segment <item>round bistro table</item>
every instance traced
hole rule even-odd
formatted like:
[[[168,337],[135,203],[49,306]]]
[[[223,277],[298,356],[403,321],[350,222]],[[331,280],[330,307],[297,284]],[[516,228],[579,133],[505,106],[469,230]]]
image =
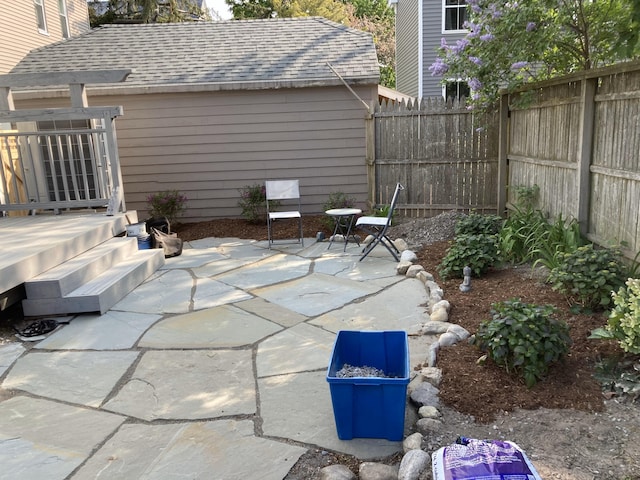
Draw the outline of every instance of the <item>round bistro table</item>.
[[[328,250],[331,246],[337,233],[344,235],[344,247],[343,251],[345,251],[350,236],[360,246],[359,242],[355,235],[351,233],[355,217],[363,212],[359,209],[353,208],[342,208],[338,209],[331,209],[326,211],[325,213],[333,218],[335,225],[333,234],[330,239]]]

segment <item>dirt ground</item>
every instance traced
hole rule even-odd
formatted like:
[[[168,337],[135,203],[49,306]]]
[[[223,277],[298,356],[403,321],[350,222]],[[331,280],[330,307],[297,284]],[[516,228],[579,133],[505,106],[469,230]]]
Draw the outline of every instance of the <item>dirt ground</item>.
[[[441,216],[433,219],[402,219],[391,231],[391,238],[404,238],[418,255],[420,264],[433,275],[444,291],[444,298],[451,303],[450,321],[461,325],[473,334],[482,320],[490,319],[491,303],[517,297],[529,303],[554,304],[559,310],[557,316],[569,323],[573,344],[566,360],[552,368],[546,378],[530,389],[515,377],[490,362],[477,364],[481,352],[465,342],[439,351],[437,365],[443,372],[440,394],[442,426],[425,437],[422,448],[429,453],[453,442],[460,435],[472,438],[503,439],[514,441],[526,452],[544,479],[569,480],[640,480],[640,400],[615,395],[610,389],[604,388],[593,378],[596,362],[618,358],[622,354],[615,343],[586,339],[591,330],[606,323],[605,314],[572,314],[564,298],[544,283],[544,275],[525,266],[493,270],[481,278],[473,278],[471,292],[463,293],[458,289],[461,279],[441,280],[436,271],[450,243],[454,219]],[[215,236],[266,240],[265,224],[253,225],[239,219],[221,219],[209,222],[175,225],[174,229],[184,241]],[[357,474],[358,462],[353,457],[312,449],[293,467],[286,480],[316,479],[321,468],[333,463],[345,463]],[[305,237],[315,237],[318,231],[323,231],[327,237],[331,232],[324,216],[305,216],[303,223]],[[280,224],[277,228],[281,238],[294,238],[297,225]],[[5,321],[0,328],[0,344],[13,334]],[[380,461],[396,464],[401,457],[395,456]],[[422,480],[431,480],[430,470],[421,476]]]

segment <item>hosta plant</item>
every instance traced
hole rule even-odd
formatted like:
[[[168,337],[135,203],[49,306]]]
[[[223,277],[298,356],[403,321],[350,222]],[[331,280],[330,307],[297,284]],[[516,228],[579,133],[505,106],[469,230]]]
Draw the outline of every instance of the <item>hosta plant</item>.
[[[526,385],[531,388],[547,373],[550,365],[558,361],[568,353],[571,342],[568,325],[564,321],[554,318],[555,307],[551,305],[540,305],[523,303],[518,299],[513,299],[503,302],[492,304],[492,319],[482,322],[472,341],[497,364],[505,367],[508,372],[514,372],[523,378]]]

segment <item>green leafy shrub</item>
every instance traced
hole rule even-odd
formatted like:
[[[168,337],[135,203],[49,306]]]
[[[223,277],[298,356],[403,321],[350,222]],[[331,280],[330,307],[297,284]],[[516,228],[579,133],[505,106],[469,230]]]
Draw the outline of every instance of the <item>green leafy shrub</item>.
[[[517,299],[492,304],[492,319],[482,322],[472,341],[497,364],[505,367],[508,372],[514,372],[523,378],[528,387],[535,385],[547,372],[550,365],[564,357],[568,353],[571,342],[568,325],[564,321],[553,318],[555,307],[551,305],[526,304]]]
[[[559,254],[559,265],[551,270],[549,278],[553,289],[564,294],[570,303],[589,309],[607,308],[611,301],[611,293],[621,287],[624,282],[624,266],[620,258],[620,253],[613,249],[595,249],[592,243],[584,246],[579,247],[573,252]]]
[[[474,276],[479,276],[499,261],[497,241],[498,239],[497,235],[460,235],[455,237],[454,243],[449,247],[443,260],[438,269],[440,276],[444,279],[452,276],[457,277],[463,277],[463,269],[466,265],[470,267]]]
[[[241,214],[248,222],[256,224],[266,222],[266,185],[254,184],[252,185],[247,185],[239,189],[240,197],[238,204],[242,209]]]
[[[533,265],[542,264],[550,270],[559,266],[562,254],[572,253],[585,243],[584,239],[580,231],[579,223],[575,219],[565,220],[560,213],[553,223],[549,224],[546,233],[536,242],[536,246],[531,253],[537,257]]]
[[[536,259],[536,251],[542,243],[548,228],[548,223],[543,213],[538,210],[527,210],[516,207],[508,216],[499,235],[499,247],[502,258],[515,263],[522,263],[532,261]]]
[[[464,216],[457,221],[455,227],[455,235],[477,235],[484,234],[491,235],[498,234],[502,228],[503,219],[496,215],[484,215],[473,212],[468,215]]]
[[[522,263],[535,260],[534,252],[542,242],[544,236],[548,228],[548,224],[545,215],[535,207],[539,193],[539,187],[535,184],[533,187],[515,186],[510,187],[515,196],[512,208],[502,226],[499,239],[499,251],[503,259],[515,263]]]
[[[613,292],[612,295],[614,306],[610,313],[606,327],[594,330],[589,338],[596,338],[613,339],[617,340],[623,351],[633,354],[640,354],[640,279],[630,279],[626,280],[626,286],[621,287],[617,292]]]
[[[377,217],[383,217],[383,218],[388,216],[391,206],[387,204],[383,205],[381,205],[372,209],[371,215]],[[393,215],[395,216],[395,211]]]
[[[349,196],[342,192],[332,192],[329,196],[327,201],[323,205],[324,212],[331,209],[354,208],[356,202],[355,198]],[[335,225],[333,219],[330,217],[326,217],[322,219],[323,225],[332,231]]]
[[[500,233],[499,250],[503,259],[515,263],[533,262],[534,266],[540,263],[550,269],[559,266],[560,254],[573,252],[585,243],[580,231],[579,223],[574,219],[564,219],[560,213],[552,223],[543,212],[534,208],[539,191],[538,186],[532,187],[515,187],[516,195],[516,202],[504,223],[503,227]]]
[[[169,223],[173,223],[175,219],[181,215],[186,209],[187,196],[176,190],[168,190],[158,193],[147,195],[147,201],[149,205],[149,214],[154,218],[159,218],[166,217]]]

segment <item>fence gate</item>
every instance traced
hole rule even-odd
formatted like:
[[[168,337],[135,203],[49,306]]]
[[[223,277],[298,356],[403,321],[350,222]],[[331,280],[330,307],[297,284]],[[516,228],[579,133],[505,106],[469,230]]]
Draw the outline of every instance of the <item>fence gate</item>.
[[[389,204],[396,182],[403,183],[405,189],[396,209],[407,217],[431,217],[448,210],[475,211],[486,213],[497,213],[498,151],[498,133],[497,114],[477,116],[467,109],[463,102],[447,100],[438,97],[418,101],[382,103],[376,107],[373,120],[375,127],[374,168],[374,186],[370,200],[375,205]]]

